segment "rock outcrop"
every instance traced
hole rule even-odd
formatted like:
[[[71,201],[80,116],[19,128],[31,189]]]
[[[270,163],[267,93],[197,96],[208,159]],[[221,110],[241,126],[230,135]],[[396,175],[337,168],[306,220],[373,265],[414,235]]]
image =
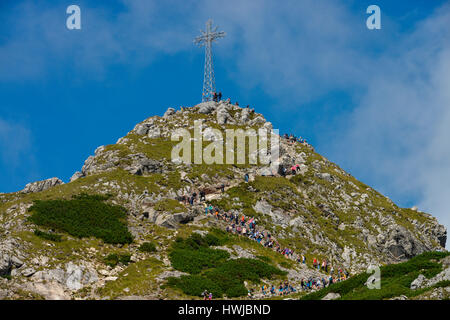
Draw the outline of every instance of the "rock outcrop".
[[[58,178],[55,177],[50,179],[35,182],[27,184],[23,190],[20,192],[25,193],[35,193],[43,191],[58,185],[63,184],[63,181]]]

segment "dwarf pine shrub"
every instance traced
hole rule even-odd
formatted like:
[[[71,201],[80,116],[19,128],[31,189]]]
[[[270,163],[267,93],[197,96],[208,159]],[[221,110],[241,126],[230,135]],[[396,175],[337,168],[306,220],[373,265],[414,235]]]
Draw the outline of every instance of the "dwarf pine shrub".
[[[44,232],[40,230],[36,229],[34,232],[35,235],[43,239],[52,241],[57,242],[61,242],[62,240],[62,236],[58,234]]]
[[[140,245],[139,250],[143,252],[147,252],[149,253],[156,252],[156,245],[152,242],[144,242],[144,243]]]
[[[130,263],[131,259],[131,255],[129,254],[122,254],[112,253],[105,257],[104,262],[109,266],[114,267],[118,265],[120,263],[124,265],[126,265]]]
[[[31,208],[29,209],[32,213],[29,220],[37,225],[47,227],[61,231],[66,232],[71,235],[80,238],[93,236],[101,239],[107,243],[116,244],[120,243],[122,244],[131,243],[133,239],[131,234],[128,230],[126,223],[126,211],[124,207],[105,203],[109,196],[97,195],[90,195],[82,194],[77,196],[73,196],[70,200],[61,199],[55,200],[36,200]]]
[[[413,297],[423,293],[431,288],[418,289],[414,290],[410,289],[411,283],[421,274],[428,278],[433,277],[442,271],[442,266],[437,260],[441,259],[450,254],[447,252],[426,252],[402,263],[388,265],[380,267],[381,284],[381,288],[377,290],[369,290],[365,284],[370,275],[365,272],[352,277],[342,282],[335,283],[328,287],[307,295],[301,298],[305,300],[314,300],[323,298],[328,292],[338,293],[341,295],[341,299],[350,300],[354,299],[359,300],[375,300],[388,299],[397,296],[404,295],[408,297]]]
[[[247,294],[247,290],[244,285],[244,281],[258,282],[263,278],[270,278],[276,275],[282,276],[287,273],[263,261],[255,259],[247,259],[243,258],[231,260],[227,251],[210,248],[210,246],[222,245],[226,240],[227,235],[217,231],[202,237],[201,235],[194,233],[187,239],[177,238],[173,244],[169,255],[172,265],[175,269],[191,274],[177,278],[169,278],[167,284],[169,286],[179,288],[186,294],[194,296],[200,296],[204,290],[208,290],[216,297],[221,297],[225,294],[228,297],[239,297]]]

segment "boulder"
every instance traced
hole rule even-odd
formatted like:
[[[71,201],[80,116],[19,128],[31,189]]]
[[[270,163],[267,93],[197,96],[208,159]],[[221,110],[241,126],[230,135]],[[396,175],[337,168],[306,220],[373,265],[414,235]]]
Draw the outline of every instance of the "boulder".
[[[74,173],[70,179],[70,182],[72,182],[77,180],[83,177],[84,177],[83,173],[82,173],[78,171]]]
[[[247,250],[244,249],[238,245],[232,245],[233,248],[236,253],[236,256],[232,256],[231,259],[247,258],[248,259],[255,259],[255,257],[252,253]]]
[[[329,182],[333,182],[334,180],[333,176],[328,173],[320,173],[316,174],[317,177],[323,180],[325,180]]]
[[[150,127],[147,134],[150,139],[154,139],[162,137],[161,136],[161,129],[159,127],[155,126],[151,127]]]
[[[383,250],[391,255],[394,259],[399,260],[404,260],[409,259],[424,252],[429,250],[425,245],[414,236],[410,231],[403,227],[399,225],[391,225],[388,230],[380,239],[384,242],[382,245],[384,249]]]
[[[241,115],[240,122],[245,124],[249,119],[250,115],[250,110],[247,108],[243,108],[245,109],[242,109]]]
[[[21,274],[26,277],[30,277],[31,276],[36,272],[34,268],[30,267],[31,268],[27,268],[23,270],[22,270]]]
[[[179,227],[179,224],[184,224],[189,222],[194,219],[194,214],[186,212],[173,213],[163,212],[158,212],[152,208],[148,208],[145,212],[148,217],[149,221],[156,224],[156,225],[171,229],[175,229]]]
[[[289,218],[283,214],[283,211],[279,209],[273,209],[273,208],[269,203],[264,200],[259,200],[253,207],[254,210],[259,213],[270,216],[273,222],[274,223],[279,225],[283,227],[287,226],[289,222]]]
[[[142,135],[140,136],[146,135],[149,129],[149,126],[146,124],[138,124],[135,128],[134,130],[137,135]]]
[[[450,281],[450,268],[446,268],[446,269],[439,273],[439,274],[432,278],[427,281],[426,286],[429,287],[434,285],[440,282],[449,281]]]
[[[417,290],[415,289],[421,288],[423,287],[427,280],[425,276],[421,274],[411,283],[410,288],[413,290]]]
[[[408,297],[404,295],[399,295],[401,296],[394,297],[389,300],[408,300]]]
[[[176,112],[174,108],[168,108],[166,112],[164,113],[163,118],[167,118],[172,115],[176,113]]]
[[[320,300],[335,300],[340,298],[342,296],[338,293],[335,293],[331,292],[329,293],[324,297]]]
[[[12,269],[12,265],[11,260],[9,255],[5,254],[2,254],[0,251],[0,276],[5,276],[10,274]]]
[[[157,161],[152,159],[148,159],[144,154],[138,153],[140,154],[132,154],[127,156],[124,160],[130,160],[128,161],[124,161],[125,164],[131,161],[131,164],[124,166],[123,169],[135,175],[144,175],[154,173],[162,173],[162,164]]]
[[[43,191],[55,186],[62,184],[63,184],[63,181],[58,178],[55,177],[50,179],[35,182],[27,184],[23,190],[20,192],[25,193],[34,193]]]
[[[59,268],[47,270],[38,271],[34,273],[31,277],[34,281],[38,281],[53,282],[58,284],[72,291],[76,291],[80,289],[89,284],[94,283],[98,281],[98,276],[95,270],[82,265],[77,265],[72,262],[66,263],[65,269]]]
[[[232,120],[232,118],[228,112],[228,110],[223,106],[222,106],[217,109],[217,123],[221,125],[225,124],[231,120]]]
[[[204,114],[209,114],[213,112],[216,108],[217,107],[217,103],[213,101],[209,101],[207,102],[203,102],[197,105],[198,108],[199,106],[199,111],[197,112]]]
[[[254,118],[254,119],[249,122],[249,125],[252,126],[260,124],[265,124],[266,122],[266,120],[260,115],[258,115],[258,116]]]

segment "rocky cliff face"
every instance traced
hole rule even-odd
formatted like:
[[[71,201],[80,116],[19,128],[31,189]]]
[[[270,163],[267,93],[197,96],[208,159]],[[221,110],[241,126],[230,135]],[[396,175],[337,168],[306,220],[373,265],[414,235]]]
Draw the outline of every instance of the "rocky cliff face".
[[[315,257],[329,260],[332,265],[346,268],[352,273],[362,271],[370,264],[385,264],[403,261],[426,251],[443,250],[446,239],[446,229],[431,215],[416,210],[401,208],[375,190],[357,180],[336,165],[315,152],[312,146],[281,138],[279,162],[281,168],[299,164],[299,172],[295,175],[280,176],[271,166],[256,165],[196,164],[187,165],[170,159],[172,149],[178,142],[170,141],[173,131],[182,127],[192,132],[195,120],[202,121],[204,134],[214,140],[213,130],[272,128],[262,115],[246,108],[240,108],[223,101],[219,103],[211,102],[180,110],[169,108],[163,117],[154,116],[140,123],[114,145],[100,146],[85,162],[80,171],[75,173],[67,185],[56,178],[27,185],[22,192],[0,195],[0,274],[7,278],[0,278],[0,298],[34,297],[39,296],[51,299],[76,297],[111,298],[134,295],[157,298],[179,298],[181,294],[159,287],[166,277],[178,273],[171,268],[167,251],[177,235],[186,236],[193,232],[205,232],[212,227],[225,227],[216,221],[204,217],[202,204],[192,206],[177,202],[182,196],[205,190],[208,202],[226,211],[255,217],[259,225],[269,230],[282,244],[307,257],[308,261]],[[80,239],[69,237],[61,243],[46,242],[32,234],[35,226],[27,220],[29,214],[28,209],[34,200],[67,198],[83,192],[113,195],[110,202],[124,206],[128,210],[127,223],[135,241],[123,248],[103,243],[97,239]],[[104,255],[125,248],[132,256],[132,266],[106,267],[103,262]],[[158,243],[158,252],[147,256],[137,250],[140,243],[150,240]],[[228,247],[234,254],[255,255],[259,249],[250,245],[244,248]],[[292,279],[298,280],[312,270],[300,266],[289,269]],[[139,273],[146,276],[146,288],[141,287]],[[245,183],[243,178],[246,173],[251,177],[249,183]],[[222,184],[226,192],[220,191]]]

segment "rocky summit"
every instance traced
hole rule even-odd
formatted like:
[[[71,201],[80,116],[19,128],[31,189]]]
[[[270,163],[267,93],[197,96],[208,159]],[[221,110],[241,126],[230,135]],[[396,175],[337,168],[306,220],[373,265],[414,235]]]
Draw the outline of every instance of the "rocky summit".
[[[214,298],[244,298],[250,295],[260,299],[278,293],[279,284],[289,282],[290,298],[297,298],[319,289],[320,285],[304,290],[304,280],[338,278],[345,272],[346,278],[365,273],[369,266],[385,266],[402,263],[422,254],[438,251],[443,262],[434,274],[421,274],[408,284],[408,290],[420,290],[422,296],[442,298],[443,294],[426,295],[426,290],[437,290],[436,283],[445,283],[439,290],[449,291],[448,260],[445,256],[446,230],[434,217],[416,209],[400,208],[388,198],[361,182],[319,154],[306,142],[280,136],[278,167],[274,172],[272,164],[187,164],[172,158],[172,150],[180,141],[172,141],[172,134],[178,129],[194,130],[194,122],[199,121],[203,128],[203,147],[215,140],[215,132],[230,129],[272,129],[272,124],[252,109],[237,106],[225,101],[216,102],[210,101],[192,107],[168,108],[163,116],[153,116],[138,124],[115,144],[98,147],[66,184],[57,178],[27,184],[22,191],[0,195],[0,299],[200,299],[204,290],[214,293]],[[336,299],[343,295],[330,290],[324,299]],[[255,230],[263,231],[259,239],[248,234]],[[239,228],[243,216],[247,233]],[[267,292],[261,292],[261,285],[267,285]],[[269,291],[272,285],[277,288],[275,293]],[[315,258],[320,266],[312,266]],[[320,267],[324,260],[328,268]]]

